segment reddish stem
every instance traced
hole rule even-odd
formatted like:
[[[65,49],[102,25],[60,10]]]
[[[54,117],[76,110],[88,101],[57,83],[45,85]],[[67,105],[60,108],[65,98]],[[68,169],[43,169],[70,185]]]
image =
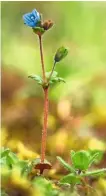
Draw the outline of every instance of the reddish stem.
[[[45,72],[44,61],[43,54],[42,43],[42,39],[41,35],[39,35],[39,39],[40,49],[41,61],[42,69],[43,79],[45,83],[46,81]]]
[[[47,131],[47,127],[48,113],[49,102],[48,101],[48,88],[45,88],[44,91],[44,119],[43,124],[42,137],[41,152],[41,163],[44,163],[45,155],[46,145]]]

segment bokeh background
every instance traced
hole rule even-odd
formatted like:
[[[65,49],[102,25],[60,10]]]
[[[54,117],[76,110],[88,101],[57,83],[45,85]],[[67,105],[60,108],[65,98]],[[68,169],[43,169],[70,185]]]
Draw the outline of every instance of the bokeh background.
[[[103,159],[99,164],[100,167],[106,167],[106,101],[106,2],[54,2],[27,2],[1,2],[1,22],[2,30],[1,34],[2,48],[2,81],[1,85],[2,97],[2,141],[1,145],[11,148],[22,159],[32,159],[40,156],[40,148],[43,113],[43,93],[39,86],[33,81],[27,78],[29,74],[41,74],[41,67],[38,40],[37,38],[30,28],[24,25],[22,18],[23,14],[31,11],[35,8],[41,13],[43,14],[43,19],[52,19],[54,22],[54,27],[44,34],[43,42],[45,66],[47,71],[50,71],[53,63],[53,59],[56,49],[62,45],[63,45],[69,48],[69,53],[67,57],[59,63],[57,64],[56,69],[61,77],[62,77],[66,80],[66,84],[57,84],[52,87],[49,93],[50,103],[48,125],[47,152],[47,157],[59,170],[60,168],[56,160],[56,155],[60,155],[67,160],[69,159],[69,153],[71,149],[75,150],[84,149],[97,149],[105,151]],[[99,182],[102,187],[104,182],[106,184],[103,180]],[[106,191],[106,187],[102,190]]]

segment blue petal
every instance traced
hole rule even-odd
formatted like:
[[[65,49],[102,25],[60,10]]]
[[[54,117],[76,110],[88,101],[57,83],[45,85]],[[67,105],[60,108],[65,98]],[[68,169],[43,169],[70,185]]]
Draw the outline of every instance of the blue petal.
[[[36,9],[34,9],[31,13],[36,17],[37,17],[37,13],[38,13]]]
[[[39,13],[35,8],[32,12],[32,14],[36,17],[39,22],[40,19],[40,14]]]
[[[24,23],[28,26],[32,27],[36,27],[36,23],[32,21],[33,22],[27,22],[27,21]]]
[[[34,22],[30,22],[29,26],[32,27],[36,27],[36,23]]]
[[[29,21],[30,23],[31,20],[28,14],[27,14],[23,15],[24,22],[25,21]]]
[[[32,27],[36,27],[37,24],[40,20],[40,16],[39,11],[38,13],[36,9],[34,9],[31,13],[27,13],[23,15],[23,19],[25,24],[28,26]],[[33,18],[32,19],[32,17],[33,17]]]
[[[31,27],[35,25],[35,21],[34,23],[31,19],[30,21],[26,16],[23,16],[24,22],[26,25],[31,26]]]

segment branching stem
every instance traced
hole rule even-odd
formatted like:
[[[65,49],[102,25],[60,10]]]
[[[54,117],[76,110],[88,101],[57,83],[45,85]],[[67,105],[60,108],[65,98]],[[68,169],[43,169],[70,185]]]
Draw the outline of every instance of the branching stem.
[[[55,68],[56,62],[54,62],[52,69],[52,70],[49,77],[48,82],[50,81],[52,75]]]

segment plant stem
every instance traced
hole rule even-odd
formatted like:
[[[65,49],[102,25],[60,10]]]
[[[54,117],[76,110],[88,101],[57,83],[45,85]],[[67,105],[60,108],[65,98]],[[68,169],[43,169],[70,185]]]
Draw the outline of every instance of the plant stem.
[[[42,135],[41,150],[41,163],[44,163],[45,156],[46,146],[47,130],[47,126],[48,112],[48,108],[49,104],[48,99],[48,87],[43,87],[44,93],[44,115],[43,126]],[[43,80],[45,84],[47,81],[46,82],[45,69],[43,55],[42,42],[42,38],[40,34],[39,36],[40,52],[41,58],[41,62],[42,68]]]
[[[42,69],[43,79],[45,83],[46,81],[45,73],[44,60],[43,55],[42,42],[42,38],[40,34],[39,37],[40,51],[41,61]]]
[[[49,82],[54,70],[56,63],[57,62],[54,62],[51,73],[50,74],[48,81]]]
[[[44,120],[43,125],[42,136],[41,151],[41,163],[44,163],[45,155],[46,145],[47,131],[47,126],[48,112],[49,103],[48,100],[48,88],[44,88]]]

